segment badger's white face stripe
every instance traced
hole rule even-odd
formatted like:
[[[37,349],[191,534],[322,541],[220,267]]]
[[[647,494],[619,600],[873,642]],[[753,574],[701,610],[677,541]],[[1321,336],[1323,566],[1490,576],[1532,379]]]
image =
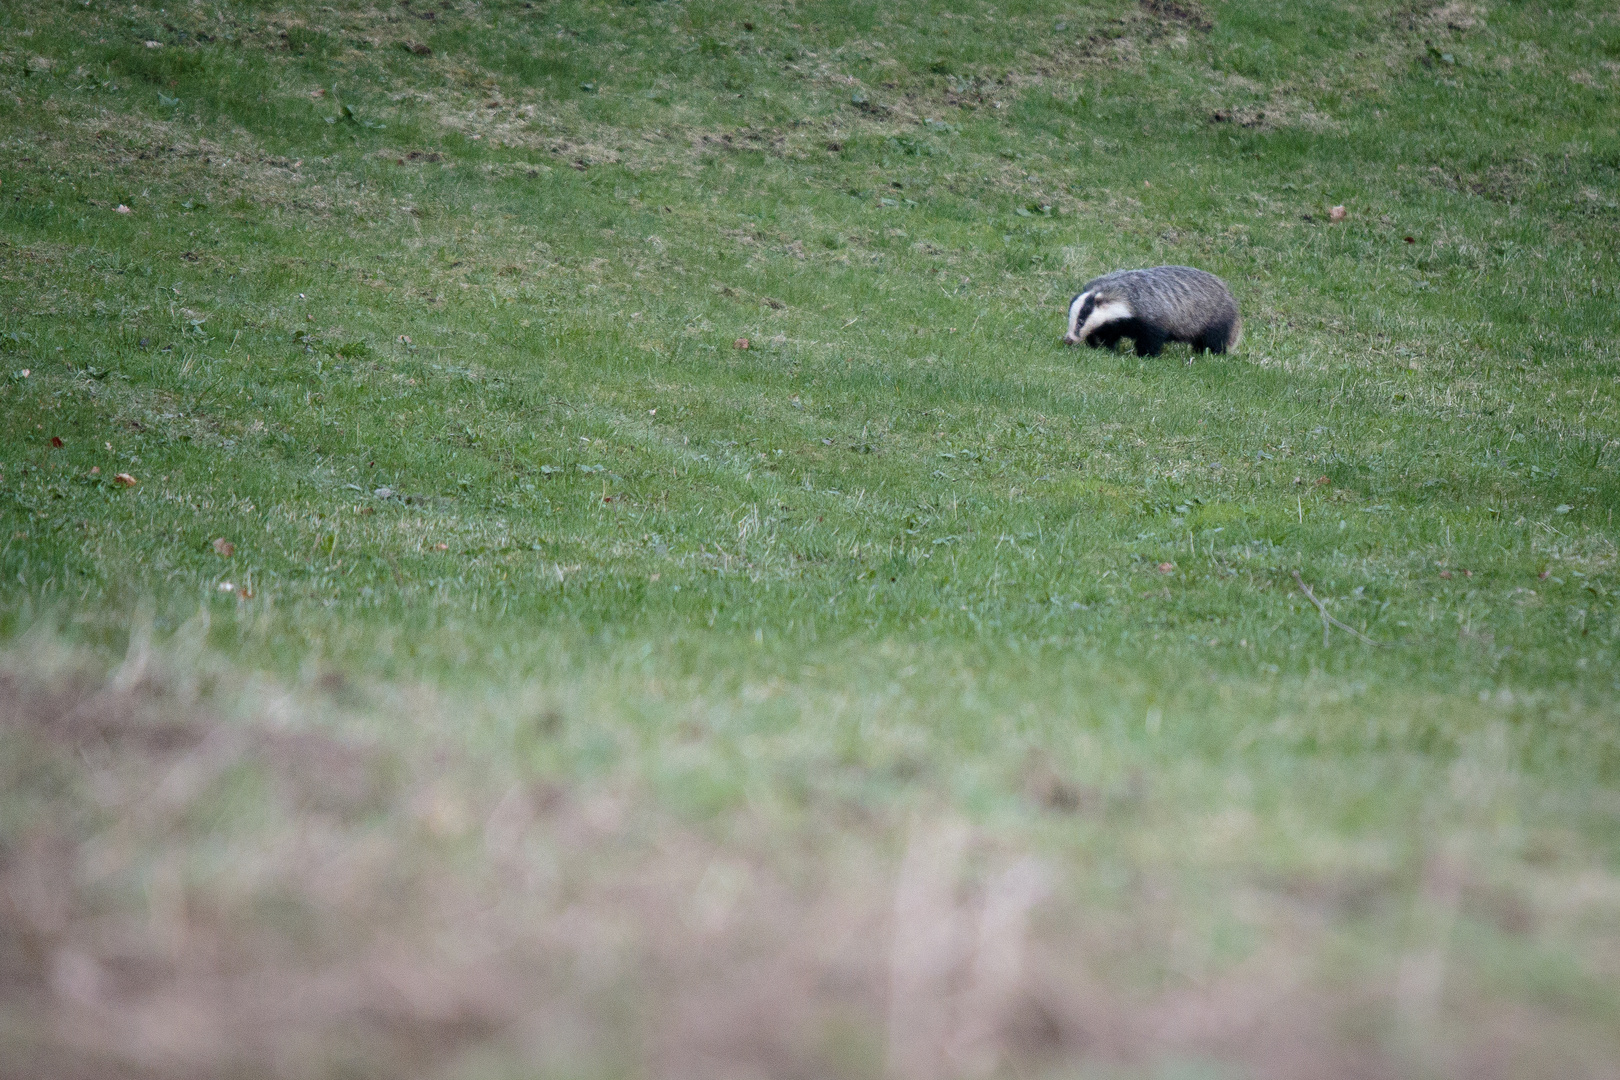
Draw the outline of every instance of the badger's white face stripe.
[[[1078,340],[1075,333],[1082,308],[1089,297],[1090,293],[1082,293],[1075,298],[1071,304],[1069,311],[1068,330],[1068,339],[1073,340]]]
[[[1131,318],[1133,313],[1129,305],[1123,301],[1110,301],[1096,306],[1083,326],[1073,333],[1074,340],[1083,340],[1099,328],[1111,322]]]

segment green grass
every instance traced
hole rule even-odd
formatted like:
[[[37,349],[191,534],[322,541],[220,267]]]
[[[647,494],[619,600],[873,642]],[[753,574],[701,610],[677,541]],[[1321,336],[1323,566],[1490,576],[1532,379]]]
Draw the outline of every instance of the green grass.
[[[60,5],[23,0],[0,15],[0,701],[0,875],[20,897],[57,862],[74,868],[66,918],[21,912],[0,935],[0,1043],[44,1073],[241,1068],[245,1075],[608,1075],[737,1069],[928,1077],[983,1068],[909,1060],[934,1020],[884,1012],[907,949],[891,913],[934,864],[965,913],[1027,854],[1048,875],[1021,980],[991,1007],[923,986],[911,997],[1006,1021],[974,1046],[1011,1073],[1144,1076],[1363,1072],[1604,1076],[1620,1047],[1620,635],[1615,508],[1620,502],[1620,20],[1605,6],[1114,3],[580,2]],[[1064,304],[1094,274],[1168,261],[1219,272],[1243,306],[1245,341],[1225,358],[1062,349]],[[450,979],[460,1027],[421,1003],[282,1017],[244,1047],[256,1007],[193,1001],[185,941],[252,985],[374,985],[370,956],[310,944],[354,940],[371,926],[421,969],[503,940],[512,965],[468,968],[467,986],[500,985],[524,1020]],[[871,957],[805,960],[784,945],[825,924],[867,928]],[[324,829],[360,883],[334,899],[319,858],[267,855]],[[768,1037],[700,1035],[675,986],[727,1023]],[[205,1015],[165,1042],[132,1017]],[[1375,646],[1324,624],[1294,575]],[[956,823],[969,830],[965,862],[930,847]],[[417,1061],[402,1030],[424,1023],[435,1053]],[[317,765],[357,753],[366,783]],[[101,1043],[109,1014],[147,1034]],[[564,915],[601,912],[601,945]],[[501,912],[478,938],[464,907]]]

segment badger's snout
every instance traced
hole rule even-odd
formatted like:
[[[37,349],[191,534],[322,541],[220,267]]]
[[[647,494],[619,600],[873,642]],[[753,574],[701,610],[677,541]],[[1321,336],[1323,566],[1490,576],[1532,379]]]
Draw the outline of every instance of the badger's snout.
[[[1080,328],[1083,321],[1090,313],[1093,306],[1093,296],[1088,292],[1082,292],[1071,300],[1068,312],[1067,331],[1061,340],[1064,345],[1078,345],[1082,339]]]

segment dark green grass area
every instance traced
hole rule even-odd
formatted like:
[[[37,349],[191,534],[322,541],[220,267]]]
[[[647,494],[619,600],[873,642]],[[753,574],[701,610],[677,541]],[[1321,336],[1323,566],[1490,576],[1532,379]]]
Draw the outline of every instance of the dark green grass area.
[[[1329,984],[1385,987],[1345,1008],[1399,1068],[1465,1076],[1473,1059],[1415,1050],[1380,1024],[1415,1001],[1394,969],[1437,948],[1479,978],[1456,1002],[1431,993],[1417,1044],[1463,1045],[1500,1010],[1527,1009],[1526,1055],[1555,1037],[1613,1050],[1614,893],[1620,862],[1620,630],[1615,511],[1620,502],[1620,20],[1603,5],[1249,3],[546,2],[112,5],[95,0],[0,9],[0,628],[14,653],[43,635],[109,659],[144,641],[282,685],[344,690],[361,713],[415,686],[492,711],[448,742],[473,759],[569,785],[617,777],[681,820],[713,829],[779,800],[788,835],[835,803],[881,818],[942,805],[1071,869],[1087,863],[1196,884],[1219,849],[1221,897],[1369,871],[1376,904],[1330,909]],[[1066,301],[1095,274],[1161,262],[1203,266],[1229,281],[1246,321],[1235,355],[1147,357],[1060,347]],[[1530,920],[1470,923],[1435,946],[1450,869],[1468,862]],[[530,694],[556,704],[558,722],[516,749],[501,710]],[[1075,824],[1081,791],[1137,821]]]

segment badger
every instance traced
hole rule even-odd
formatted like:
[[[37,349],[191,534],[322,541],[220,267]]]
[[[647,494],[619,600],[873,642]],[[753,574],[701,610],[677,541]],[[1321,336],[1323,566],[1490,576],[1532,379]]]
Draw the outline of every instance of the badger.
[[[1114,348],[1122,337],[1132,338],[1137,356],[1157,356],[1167,341],[1185,342],[1197,350],[1224,353],[1237,346],[1243,328],[1236,302],[1222,280],[1207,272],[1186,266],[1162,266],[1149,269],[1118,271],[1090,280],[1069,304],[1066,344],[1084,343],[1095,348]]]

